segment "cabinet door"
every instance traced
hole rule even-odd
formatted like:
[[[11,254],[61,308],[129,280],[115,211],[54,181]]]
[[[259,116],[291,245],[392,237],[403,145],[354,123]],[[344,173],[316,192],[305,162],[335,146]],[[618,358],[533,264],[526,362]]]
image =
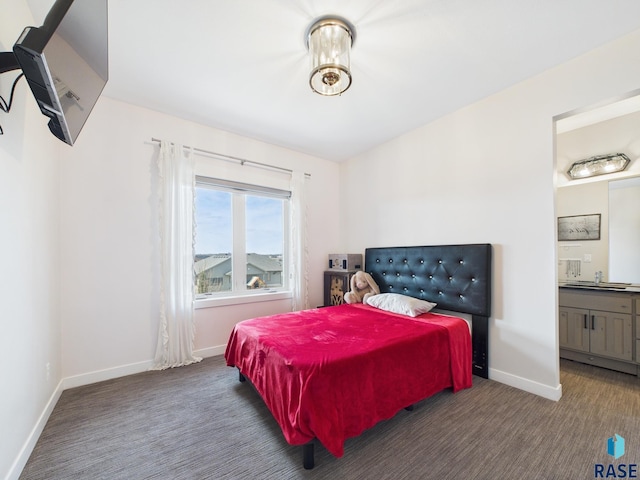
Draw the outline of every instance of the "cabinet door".
[[[591,310],[589,319],[590,335],[590,349],[591,353],[618,359],[632,361],[632,346],[633,342],[632,323],[632,317],[630,314],[606,312],[603,311]]]
[[[567,348],[587,352],[589,351],[589,311],[585,309],[581,309],[561,306],[559,309],[559,344],[561,348]]]

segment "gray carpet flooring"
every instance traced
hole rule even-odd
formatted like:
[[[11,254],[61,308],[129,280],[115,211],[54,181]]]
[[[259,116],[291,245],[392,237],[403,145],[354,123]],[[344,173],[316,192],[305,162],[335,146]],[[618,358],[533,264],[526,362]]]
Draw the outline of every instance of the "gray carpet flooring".
[[[223,357],[213,357],[193,365],[165,371],[152,371],[64,391],[20,477],[24,480],[51,479],[328,479],[594,479],[594,464],[640,464],[640,381],[636,377],[562,360],[563,398],[557,403],[492,381],[474,377],[474,387],[454,394],[447,390],[419,403],[413,411],[404,411],[345,443],[345,456],[337,459],[316,443],[316,468],[304,471],[301,464],[301,448],[288,445],[263,402],[248,383],[238,383],[236,371],[224,365]],[[626,454],[616,460],[607,454],[607,439],[618,433],[626,442]]]

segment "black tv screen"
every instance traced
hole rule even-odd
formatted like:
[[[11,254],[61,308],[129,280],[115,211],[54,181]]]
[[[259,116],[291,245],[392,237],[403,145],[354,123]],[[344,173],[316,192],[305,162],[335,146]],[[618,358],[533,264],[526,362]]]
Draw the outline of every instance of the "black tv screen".
[[[45,19],[42,27],[26,27],[12,49],[14,54],[28,82],[42,113],[50,118],[49,128],[56,137],[70,145],[74,143],[106,84],[108,77],[108,0],[56,0]]]

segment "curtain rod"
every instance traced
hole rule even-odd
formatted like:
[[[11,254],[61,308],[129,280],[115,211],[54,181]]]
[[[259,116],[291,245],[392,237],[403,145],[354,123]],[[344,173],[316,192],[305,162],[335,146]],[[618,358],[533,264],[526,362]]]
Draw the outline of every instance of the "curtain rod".
[[[223,154],[185,145],[183,145],[183,149],[189,149],[198,154],[213,156],[226,160],[239,162],[243,166],[247,164],[263,168],[272,169],[282,171],[289,173],[293,173],[293,170],[277,166],[246,159],[225,154]],[[161,139],[151,137],[151,141],[157,143],[161,143]],[[307,178],[312,176],[308,173],[303,173]]]

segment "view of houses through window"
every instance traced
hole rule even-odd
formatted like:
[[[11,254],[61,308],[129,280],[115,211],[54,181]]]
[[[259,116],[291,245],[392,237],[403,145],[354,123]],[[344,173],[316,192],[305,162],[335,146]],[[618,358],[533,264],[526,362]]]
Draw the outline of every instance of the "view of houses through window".
[[[281,288],[285,286],[284,263],[286,248],[286,218],[289,198],[246,191],[240,188],[231,188],[197,182],[196,187],[195,214],[196,225],[194,266],[195,290],[197,296],[208,295],[224,292],[232,294],[241,294],[251,290]]]

